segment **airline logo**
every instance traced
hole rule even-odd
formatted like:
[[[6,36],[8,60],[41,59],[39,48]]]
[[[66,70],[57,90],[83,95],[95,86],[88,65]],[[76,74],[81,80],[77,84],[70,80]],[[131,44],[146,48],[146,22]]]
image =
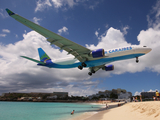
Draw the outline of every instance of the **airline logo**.
[[[121,51],[132,50],[132,47],[125,47],[123,48],[115,49],[107,51],[105,51],[105,54],[110,53],[120,52]]]

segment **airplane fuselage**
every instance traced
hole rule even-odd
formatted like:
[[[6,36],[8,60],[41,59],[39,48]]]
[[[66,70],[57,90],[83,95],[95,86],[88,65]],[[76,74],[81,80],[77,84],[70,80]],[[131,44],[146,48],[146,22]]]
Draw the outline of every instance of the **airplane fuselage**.
[[[128,47],[123,47],[119,48],[111,49],[105,51],[105,56],[103,57],[96,58],[92,60],[88,61],[85,61],[85,62],[88,68],[89,67],[93,67],[101,65],[110,63],[116,61],[129,59],[139,57],[146,54],[147,53],[151,51],[151,48],[135,46],[130,46]],[[54,60],[50,63],[49,63],[44,66],[51,68],[59,68],[63,69],[68,68],[73,68],[78,66],[81,65],[81,61],[80,63],[79,60],[72,58],[65,58],[67,59],[62,59]]]

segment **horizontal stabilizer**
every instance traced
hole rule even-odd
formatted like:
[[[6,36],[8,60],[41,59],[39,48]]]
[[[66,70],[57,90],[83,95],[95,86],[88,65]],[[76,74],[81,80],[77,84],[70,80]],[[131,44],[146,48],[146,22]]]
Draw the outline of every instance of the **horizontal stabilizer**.
[[[19,56],[22,57],[35,62],[40,64],[45,65],[45,63],[31,58],[24,56]]]

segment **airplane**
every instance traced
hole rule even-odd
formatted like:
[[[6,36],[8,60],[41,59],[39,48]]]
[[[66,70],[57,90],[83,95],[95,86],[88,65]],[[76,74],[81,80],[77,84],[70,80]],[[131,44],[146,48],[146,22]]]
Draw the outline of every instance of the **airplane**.
[[[20,56],[22,57],[37,63],[39,63],[36,65],[43,66],[50,68],[56,68],[65,69],[79,67],[77,68],[81,70],[84,68],[89,68],[89,70],[88,75],[92,76],[91,75],[96,72],[100,69],[107,71],[111,71],[114,70],[114,65],[105,65],[115,61],[124,60],[128,59],[135,58],[137,63],[139,62],[138,58],[143,55],[149,53],[152,49],[145,46],[129,46],[112,49],[106,50],[106,52],[103,48],[95,50],[91,50],[78,44],[71,41],[47,29],[24,18],[8,9],[6,9],[9,15],[10,16],[19,22],[32,29],[45,37],[46,37],[47,41],[52,45],[53,44],[59,47],[61,51],[62,50],[64,50],[69,53],[67,54],[71,54],[75,57],[61,60],[54,60],[54,61],[44,52],[42,48],[38,48],[38,49],[40,60],[36,60],[25,56]]]

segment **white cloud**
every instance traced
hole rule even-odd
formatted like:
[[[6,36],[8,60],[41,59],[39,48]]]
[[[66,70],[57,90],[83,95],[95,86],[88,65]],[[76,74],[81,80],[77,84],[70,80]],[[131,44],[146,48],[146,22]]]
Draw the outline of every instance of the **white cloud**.
[[[95,34],[98,38],[98,34],[99,34],[97,30],[95,33]]]
[[[63,33],[70,34],[68,32],[68,28],[64,26],[64,27],[58,30],[58,34],[61,35]]]
[[[37,5],[35,9],[35,12],[39,11],[43,11],[44,9],[52,6],[52,3],[51,5],[50,0],[43,0],[43,2],[40,0],[38,0],[37,3]]]
[[[127,31],[128,28],[129,30],[129,26],[128,25],[122,28],[123,35],[124,34],[125,36],[128,32]]]
[[[96,38],[97,37],[100,39],[98,35],[99,35],[99,32],[97,32],[101,30],[100,29],[99,27],[98,30],[95,31]]]
[[[149,14],[147,15],[148,27],[152,27],[156,28],[156,26],[159,27],[156,25],[160,23],[160,0],[157,0],[157,4],[156,2],[155,6],[153,6],[153,7]]]
[[[45,11],[43,10],[48,9],[52,7],[53,7],[57,9],[61,8],[62,10],[66,10],[70,8],[74,8],[73,7],[80,4],[80,3],[84,3],[82,5],[87,8],[94,10],[98,5],[100,3],[99,1],[97,2],[98,1],[94,2],[85,0],[38,0],[37,3],[37,5],[35,9],[35,12],[40,11]]]
[[[87,45],[88,48],[93,49],[100,48],[109,49],[117,47],[126,46],[131,45],[126,42],[124,37],[120,30],[116,29],[115,29],[112,27],[110,27],[105,33],[99,36],[100,41],[99,42],[96,46],[94,45]]]
[[[10,30],[6,29],[2,29],[2,33],[3,32],[1,35],[0,33],[0,37],[6,37],[8,35],[4,33],[11,33],[10,32]]]
[[[78,1],[70,0],[43,0],[43,3],[42,0],[39,0],[37,3],[37,5],[35,9],[35,12],[40,11],[42,11],[47,8],[54,6],[54,8],[61,8],[62,6],[66,7],[67,5],[70,9],[71,8],[78,3],[76,2]]]
[[[136,91],[134,95],[134,96],[138,96],[142,93],[140,92]]]
[[[10,33],[10,30],[6,29],[2,29],[2,32],[6,33]]]
[[[63,6],[67,6],[68,5],[70,7],[72,7],[77,4],[75,3],[78,1],[70,0],[51,0],[53,3],[55,8],[59,8]]]
[[[156,90],[153,90],[151,89],[147,92],[156,92]]]
[[[0,37],[6,37],[6,34],[0,34]]]
[[[56,0],[52,0],[53,3],[55,8],[58,8],[62,6],[62,1],[58,0],[60,1]]]
[[[42,19],[35,17],[33,18],[33,22],[40,25],[38,21],[41,21]]]

